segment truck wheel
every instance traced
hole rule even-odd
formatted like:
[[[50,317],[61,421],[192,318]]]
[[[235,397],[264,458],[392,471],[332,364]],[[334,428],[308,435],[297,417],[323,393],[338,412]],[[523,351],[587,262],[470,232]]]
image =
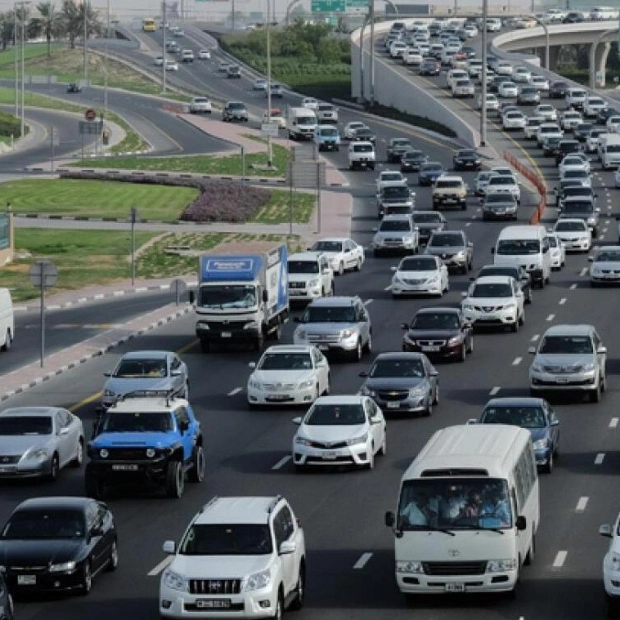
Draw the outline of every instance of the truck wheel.
[[[192,467],[188,473],[188,478],[190,482],[199,483],[204,480],[205,470],[205,460],[204,449],[202,445],[197,445],[195,448],[192,459]]]
[[[271,332],[271,336],[273,340],[279,341],[281,338],[281,324],[279,320],[278,321],[276,328]]]
[[[165,492],[168,497],[178,499],[182,497],[184,489],[184,473],[182,463],[179,461],[170,461],[167,466],[165,484]]]

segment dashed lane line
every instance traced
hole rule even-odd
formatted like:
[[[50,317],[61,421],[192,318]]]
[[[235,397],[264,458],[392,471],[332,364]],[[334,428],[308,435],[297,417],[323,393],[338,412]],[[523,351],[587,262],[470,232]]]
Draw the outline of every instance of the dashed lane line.
[[[587,496],[584,496],[580,497],[577,503],[575,510],[576,511],[574,512],[581,513],[585,512],[589,499]]]
[[[516,366],[520,364],[522,362],[522,358],[521,357],[517,357],[513,360],[512,365],[512,366]]]
[[[565,562],[568,552],[565,550],[560,550],[562,551],[558,551],[553,562],[552,567],[555,568],[562,568]]]
[[[569,288],[569,290],[575,290],[577,288],[577,284],[575,283],[573,283]]]
[[[536,335],[533,335],[530,341],[532,342],[536,342],[540,337],[540,335],[538,334],[534,334]]]
[[[291,455],[287,455],[283,457],[270,469],[274,470],[278,470],[282,468],[292,458]]]
[[[358,570],[364,568],[368,561],[372,558],[373,554],[372,552],[364,552],[360,557],[353,566],[353,570],[354,569]]]
[[[598,453],[595,458],[594,460],[594,464],[597,465],[601,465],[603,462],[605,457],[605,453]]]
[[[588,273],[588,269],[587,267],[583,267],[580,272],[579,274],[582,278],[584,276]]]
[[[230,397],[234,396],[244,390],[240,387],[235,387],[234,389],[230,391],[227,395]]]
[[[610,421],[609,426],[610,429],[614,429],[618,427],[618,424],[620,419],[617,417],[612,417]]]
[[[371,304],[374,300],[373,299],[369,299],[365,301],[364,300],[364,305],[366,306]]]
[[[553,314],[551,314],[547,316],[546,321],[549,322],[553,321],[555,317],[555,315]]]
[[[561,298],[558,303],[560,304],[558,305],[564,305],[566,303],[567,299],[568,298]]]
[[[501,388],[499,386],[495,386],[489,391],[490,396],[494,396],[499,392]]]
[[[146,574],[151,577],[156,576],[162,572],[173,560],[173,556],[169,555],[156,565],[152,570]]]

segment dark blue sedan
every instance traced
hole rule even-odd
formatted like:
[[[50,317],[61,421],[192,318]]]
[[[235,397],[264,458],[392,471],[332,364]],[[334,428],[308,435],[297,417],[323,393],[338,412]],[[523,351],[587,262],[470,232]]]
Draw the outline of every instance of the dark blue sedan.
[[[523,397],[524,398],[495,398],[488,401],[479,420],[472,421],[483,424],[502,424],[515,425],[526,429],[531,433],[537,466],[547,473],[551,473],[554,466],[554,461],[558,454],[560,437],[559,420],[547,401],[543,399]]]
[[[418,182],[420,186],[428,186],[433,184],[437,178],[446,172],[444,166],[438,162],[428,162],[421,166],[418,173]]]

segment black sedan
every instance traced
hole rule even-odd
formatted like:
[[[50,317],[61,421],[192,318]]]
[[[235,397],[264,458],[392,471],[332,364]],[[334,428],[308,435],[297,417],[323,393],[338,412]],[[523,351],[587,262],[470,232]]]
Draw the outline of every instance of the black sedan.
[[[86,595],[91,591],[93,577],[103,570],[116,570],[118,563],[117,535],[113,516],[105,504],[88,498],[76,497],[45,497],[29,499],[21,503],[11,514],[0,535],[0,565],[6,567],[5,578],[12,593],[23,593],[45,591],[67,591],[76,590]]]
[[[384,412],[393,411],[431,415],[433,408],[439,401],[438,373],[425,355],[420,353],[395,352],[379,354],[368,372],[362,372],[358,375],[366,379],[361,389],[361,393],[371,397]]]
[[[439,176],[440,176],[446,172],[442,164],[438,162],[427,162],[420,167],[418,174],[418,182],[420,186],[429,186],[433,184]]]
[[[569,86],[567,82],[563,81],[555,81],[551,83],[549,91],[549,97],[552,98],[561,98],[561,99],[565,98],[567,90]]]
[[[353,141],[364,141],[370,142],[374,144],[376,141],[376,135],[370,128],[366,127],[360,127],[354,131],[354,133],[351,139]]]
[[[471,324],[465,320],[460,308],[437,307],[420,309],[414,316],[410,324],[402,324],[402,328],[406,330],[402,345],[403,351],[414,352],[422,352],[431,359],[437,359],[465,361],[467,353],[473,352],[473,329]]]
[[[78,83],[69,83],[67,87],[67,93],[80,93],[82,92],[82,88],[80,84]]]
[[[461,149],[456,152],[453,157],[453,162],[454,170],[458,171],[461,170],[479,170],[482,163],[481,155],[474,149]]]
[[[419,71],[419,75],[424,76],[436,76],[440,75],[441,71],[441,64],[437,61],[433,59],[425,59],[420,65]]]
[[[420,150],[414,150],[416,149],[407,151],[402,155],[401,162],[401,172],[415,172],[419,171],[422,165],[426,164],[429,160],[428,156]]]

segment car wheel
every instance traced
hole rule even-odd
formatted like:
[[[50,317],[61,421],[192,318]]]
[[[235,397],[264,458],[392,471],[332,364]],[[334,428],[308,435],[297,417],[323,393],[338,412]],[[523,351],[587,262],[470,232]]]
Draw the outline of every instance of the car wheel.
[[[9,351],[12,347],[12,340],[13,342],[12,334],[10,330],[11,329],[7,329],[5,339],[5,343],[2,345],[1,350],[7,352],[5,351]]]
[[[352,353],[352,357],[353,361],[357,361],[357,362],[361,361],[363,353],[363,349],[362,345],[361,340],[358,340],[357,343],[355,350]]]
[[[465,362],[467,354],[467,349],[465,344],[464,342],[461,348],[459,359],[460,362]]]
[[[554,468],[554,456],[553,451],[550,451],[548,460],[546,464],[543,468],[544,473],[551,474]]]
[[[368,354],[372,353],[372,335],[373,334],[369,333],[367,342],[366,343],[363,348],[365,353],[369,353]]]
[[[360,259],[358,259],[355,266],[355,271],[361,271],[362,265],[362,260]]]
[[[272,620],[282,620],[283,614],[283,601],[282,596],[279,592],[275,608],[274,613],[271,617]]]
[[[108,562],[106,569],[108,572],[112,572],[116,570],[118,566],[119,558],[117,541],[114,539],[110,552]]]
[[[340,261],[337,272],[337,275],[342,276],[344,273],[344,263]]]
[[[82,437],[80,437],[77,444],[76,449],[76,453],[74,458],[71,462],[71,466],[76,468],[80,468],[83,464],[84,450],[84,441]]]
[[[533,299],[533,296],[531,286],[528,290],[528,293],[526,298],[525,301],[526,304],[531,304]]]
[[[474,350],[474,340],[473,335],[470,339],[468,349],[467,347],[467,352],[468,354],[472,354]]]
[[[184,489],[184,473],[182,463],[176,460],[168,462],[166,471],[165,490],[167,497],[178,499],[182,497]]]
[[[375,460],[374,445],[370,445],[370,452],[369,456],[368,461],[365,467],[369,470],[373,470],[375,465]]]
[[[519,325],[519,321],[518,318],[515,322],[510,325],[510,328],[511,332],[515,333],[518,331]]]
[[[535,547],[536,549],[535,534],[533,530],[532,537],[530,547],[528,551],[525,559],[524,562],[525,565],[530,565],[533,563],[535,556]]]
[[[299,567],[297,583],[295,587],[295,593],[294,598],[289,607],[289,609],[296,611],[302,609],[304,605],[305,601],[305,566],[303,562],[302,562]]]
[[[523,326],[525,321],[525,317],[524,313],[522,313],[518,321],[519,325],[522,326]]]
[[[599,379],[599,383],[596,388],[590,391],[590,398],[591,402],[598,403],[601,401],[601,388],[600,381]]]
[[[188,473],[188,478],[190,482],[199,483],[204,480],[205,472],[205,460],[204,447],[198,444],[195,448],[192,459],[192,467]]]
[[[81,578],[80,591],[81,595],[87,595],[91,592],[92,588],[92,575],[90,563],[90,559],[84,561]]]
[[[326,396],[330,394],[331,377],[329,373],[328,375],[326,385],[326,386],[322,394],[324,396]]]
[[[52,458],[48,475],[48,479],[53,482],[57,480],[59,472],[60,467],[59,466],[59,459],[58,454],[55,453]]]

